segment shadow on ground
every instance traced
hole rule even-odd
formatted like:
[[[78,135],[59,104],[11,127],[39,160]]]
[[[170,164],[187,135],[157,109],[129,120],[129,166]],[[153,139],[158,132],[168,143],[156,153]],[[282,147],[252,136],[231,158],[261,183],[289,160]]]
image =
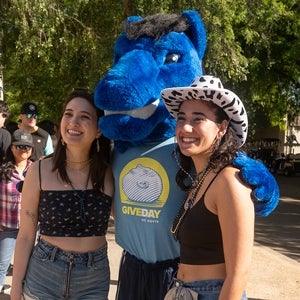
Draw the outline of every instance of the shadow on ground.
[[[280,189],[280,196],[281,194],[279,205],[273,213],[267,217],[256,217],[256,233],[255,240],[259,243],[266,246],[300,262],[300,176],[287,177],[282,175],[275,175]]]

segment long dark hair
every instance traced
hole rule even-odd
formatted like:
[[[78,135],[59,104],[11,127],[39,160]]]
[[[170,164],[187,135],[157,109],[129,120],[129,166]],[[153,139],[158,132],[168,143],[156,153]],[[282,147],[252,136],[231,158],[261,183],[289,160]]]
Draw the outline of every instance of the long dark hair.
[[[213,103],[208,101],[207,104],[213,111],[216,117],[216,123],[222,123],[223,120],[227,120],[229,122],[228,127],[224,136],[213,145],[212,154],[210,158],[209,164],[212,169],[218,170],[232,163],[233,159],[237,156],[238,146],[237,142],[234,135],[234,131],[231,125],[228,117],[224,111],[218,106]],[[184,190],[188,190],[192,184],[191,177],[193,177],[195,173],[194,166],[192,158],[184,155],[181,152],[178,145],[177,145],[174,151],[174,154],[180,166],[180,168],[176,175],[176,181],[179,186]]]
[[[111,162],[111,145],[110,140],[102,135],[98,138],[99,148],[99,152],[97,152],[97,139],[93,140],[91,147],[89,157],[91,159],[90,170],[90,174],[92,183],[94,188],[98,189],[103,190],[104,186],[104,182],[105,174],[107,168]],[[59,125],[58,136],[58,142],[53,155],[53,166],[52,171],[57,170],[62,180],[69,184],[71,183],[66,170],[66,148],[61,141],[61,136],[60,127]],[[97,114],[98,119],[105,114],[104,112],[96,107],[94,103],[93,94],[89,93],[86,89],[75,89],[67,96],[63,106],[62,112],[62,116],[69,102],[73,99],[77,97],[83,98],[87,100],[94,108]]]

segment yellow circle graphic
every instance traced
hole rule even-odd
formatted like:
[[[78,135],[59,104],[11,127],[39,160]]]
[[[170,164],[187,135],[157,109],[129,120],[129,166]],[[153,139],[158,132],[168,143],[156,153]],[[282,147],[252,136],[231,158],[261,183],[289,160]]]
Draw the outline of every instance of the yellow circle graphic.
[[[143,157],[141,158],[137,158],[131,161],[122,169],[119,180],[119,184],[121,201],[124,204],[152,207],[163,207],[168,197],[170,188],[169,179],[166,171],[160,163],[152,158]]]

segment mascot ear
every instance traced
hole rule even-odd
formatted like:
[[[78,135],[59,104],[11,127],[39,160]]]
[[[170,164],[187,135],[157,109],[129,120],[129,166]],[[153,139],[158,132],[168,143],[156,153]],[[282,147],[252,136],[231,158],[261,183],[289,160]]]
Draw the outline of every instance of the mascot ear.
[[[204,55],[206,47],[206,30],[204,24],[197,11],[191,10],[187,10],[182,13],[182,17],[183,15],[188,21],[190,26],[188,30],[188,31],[185,32],[192,42],[194,46],[197,50],[200,59],[202,59]]]

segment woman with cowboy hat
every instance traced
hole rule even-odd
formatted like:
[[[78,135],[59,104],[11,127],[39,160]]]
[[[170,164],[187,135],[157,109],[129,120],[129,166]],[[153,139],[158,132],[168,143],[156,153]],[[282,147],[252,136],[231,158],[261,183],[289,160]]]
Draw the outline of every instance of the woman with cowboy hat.
[[[245,293],[246,284],[251,262],[254,236],[254,223],[255,215],[254,204],[251,198],[251,188],[243,183],[239,176],[239,170],[232,166],[232,161],[236,156],[238,150],[246,140],[248,124],[247,115],[243,104],[237,95],[230,90],[224,89],[220,79],[212,76],[202,76],[195,79],[191,86],[185,87],[168,88],[163,90],[161,96],[168,110],[177,121],[176,130],[176,137],[178,145],[175,156],[180,169],[176,176],[177,183],[183,188],[188,189],[187,196],[173,224],[172,231],[180,244],[180,264],[176,277],[173,281],[173,288],[168,293],[165,299],[174,299],[185,292],[184,299],[222,299],[226,300],[247,299]]]

